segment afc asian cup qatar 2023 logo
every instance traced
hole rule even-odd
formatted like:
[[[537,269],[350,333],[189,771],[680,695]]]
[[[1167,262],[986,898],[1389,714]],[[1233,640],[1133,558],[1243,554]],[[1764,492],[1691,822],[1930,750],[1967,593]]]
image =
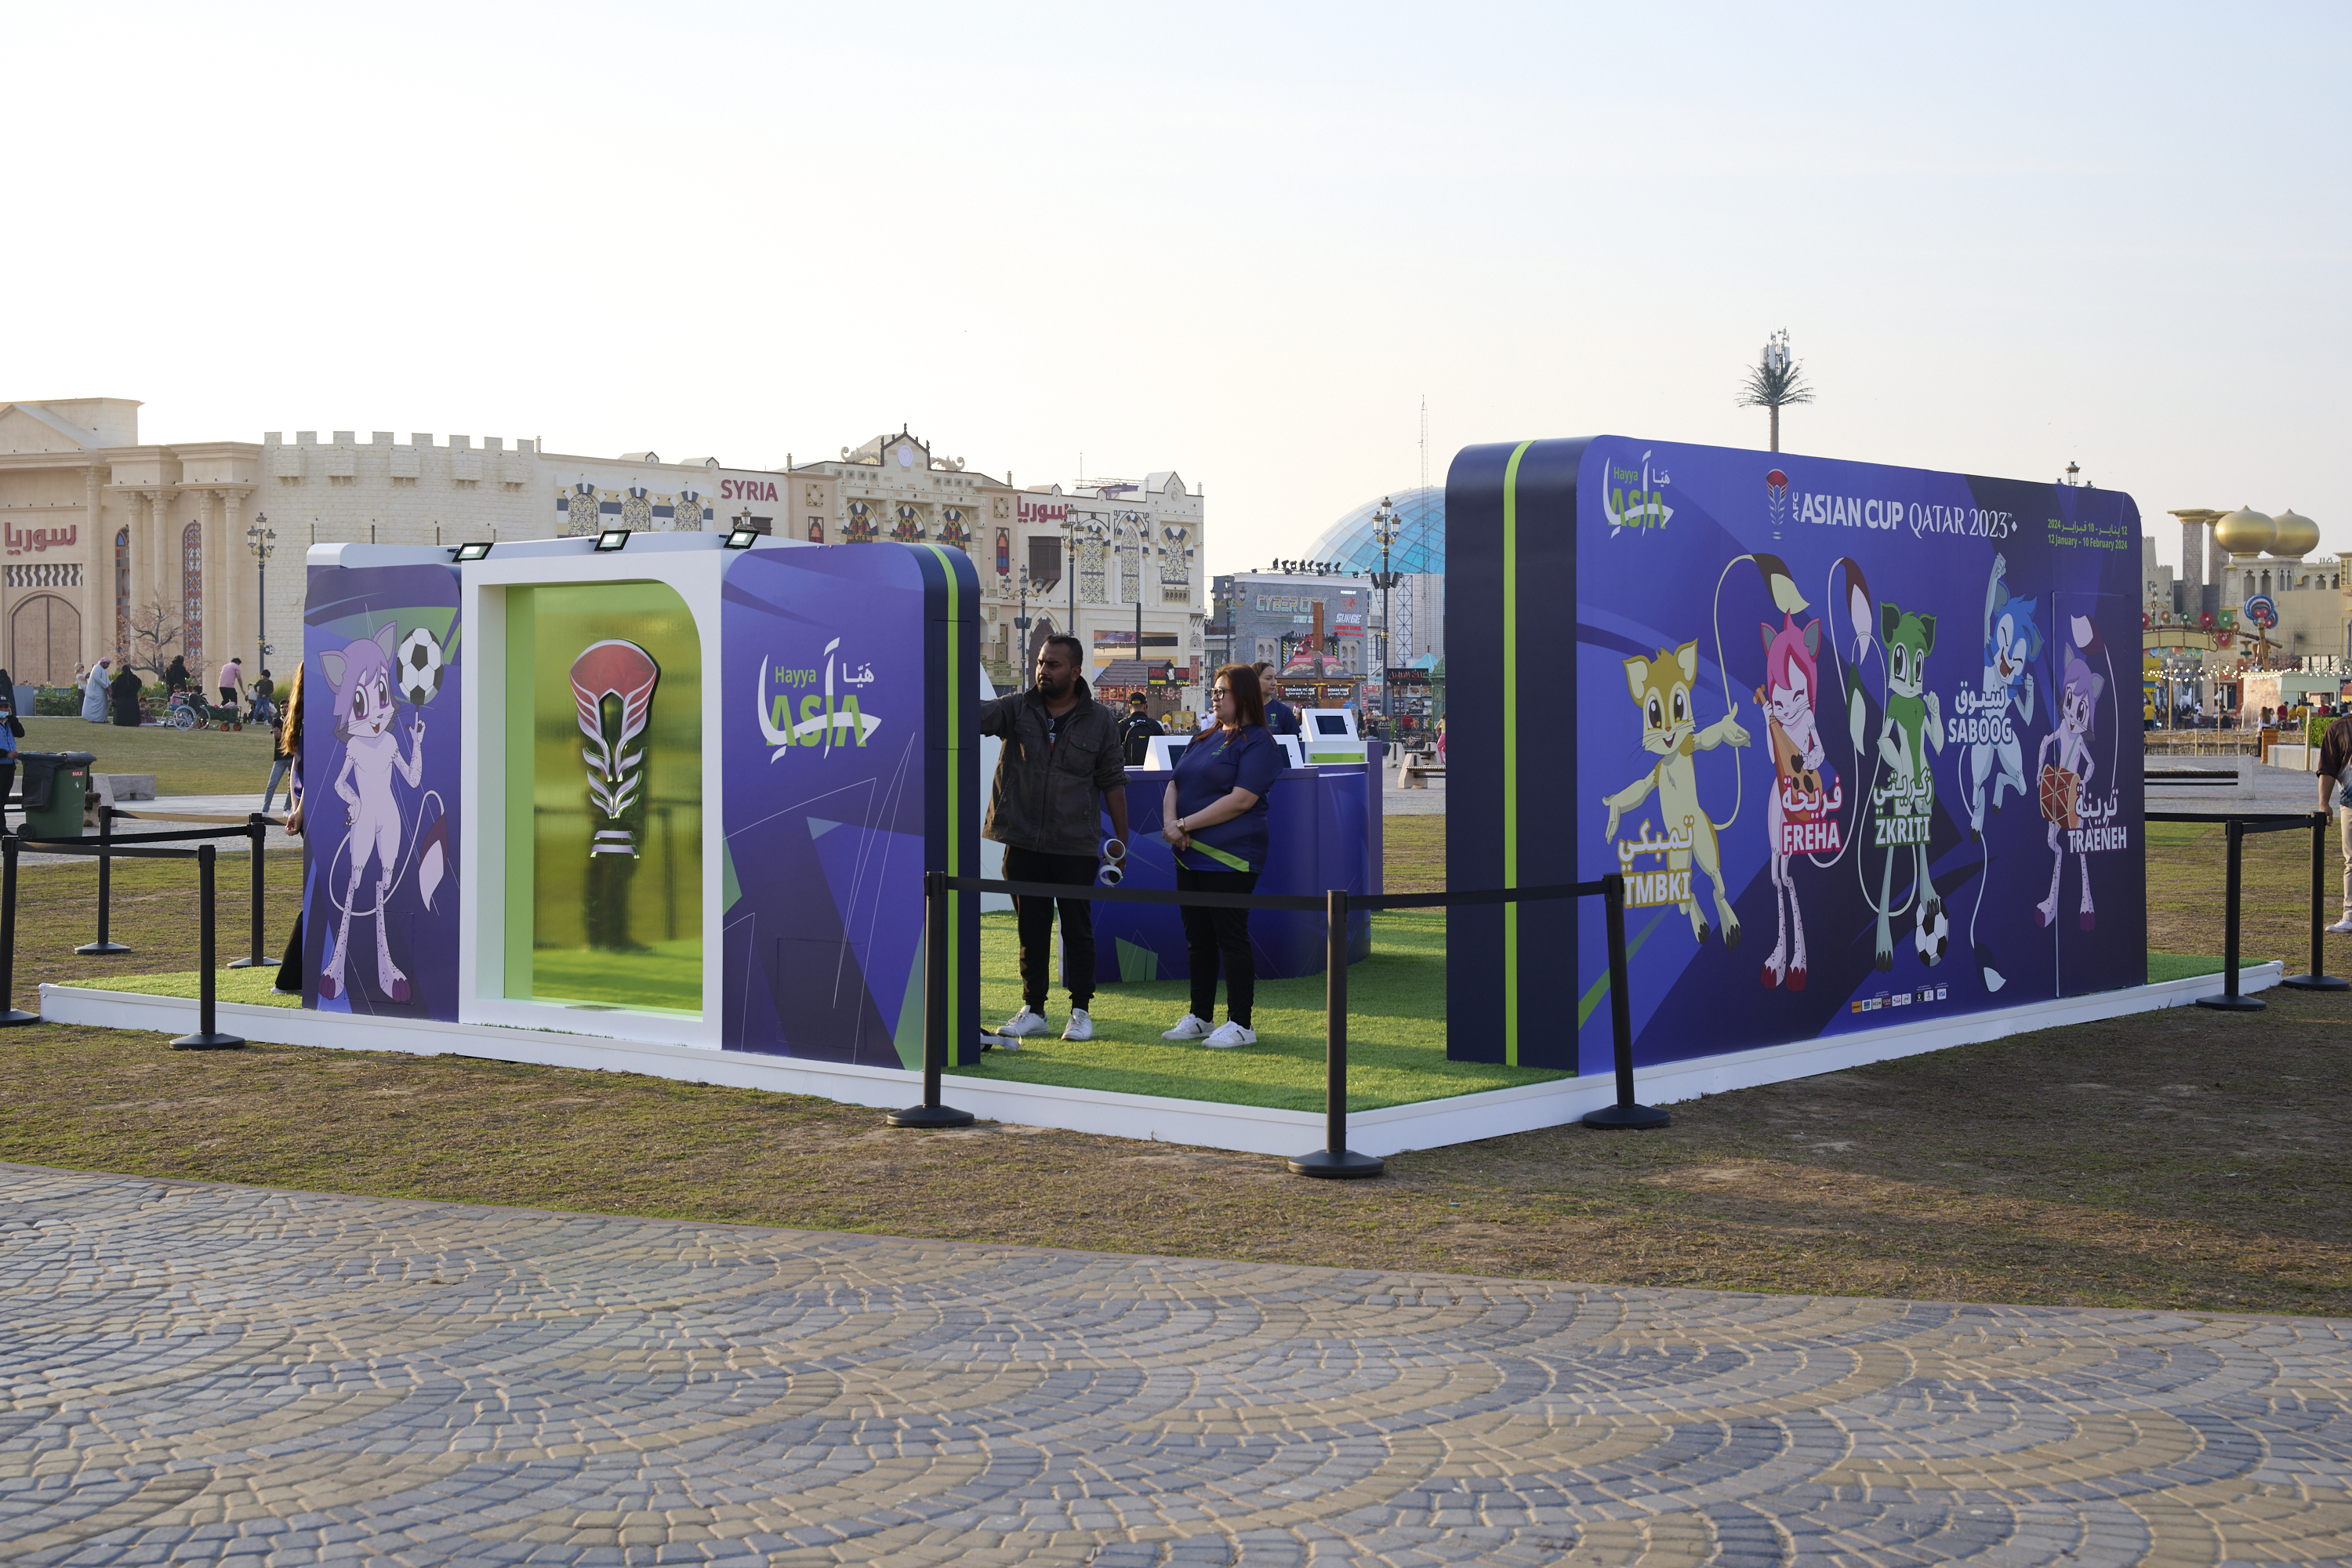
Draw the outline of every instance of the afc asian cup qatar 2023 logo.
[[[1773,539],[1780,539],[1787,519],[1788,508],[1789,482],[1784,471],[1775,468],[1765,476],[1769,522]]]
[[[592,644],[574,659],[570,671],[579,726],[589,743],[583,750],[589,795],[607,825],[594,831],[590,854],[637,856],[634,832],[620,820],[638,802],[645,777],[643,745],[633,753],[626,749],[644,735],[660,671],[656,660],[642,647],[623,639],[607,639]],[[605,704],[612,699],[614,711],[608,721]]]

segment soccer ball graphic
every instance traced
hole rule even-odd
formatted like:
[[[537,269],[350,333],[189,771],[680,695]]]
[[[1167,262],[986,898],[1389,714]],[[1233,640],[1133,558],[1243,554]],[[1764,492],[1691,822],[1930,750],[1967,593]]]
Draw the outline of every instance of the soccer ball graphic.
[[[442,647],[428,627],[419,626],[412,630],[398,647],[395,678],[401,697],[412,705],[421,705],[432,700],[440,688],[445,666]]]
[[[1948,922],[1945,908],[1939,902],[1932,914],[1919,923],[1916,935],[1916,946],[1922,962],[1931,967],[1945,958],[1948,942]]]

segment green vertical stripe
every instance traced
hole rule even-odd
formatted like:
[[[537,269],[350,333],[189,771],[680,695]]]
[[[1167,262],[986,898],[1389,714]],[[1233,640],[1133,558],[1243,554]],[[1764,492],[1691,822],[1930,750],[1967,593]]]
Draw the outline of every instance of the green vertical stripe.
[[[947,852],[945,868],[950,876],[960,875],[961,816],[960,777],[963,734],[961,723],[961,672],[959,668],[960,624],[959,586],[945,546],[925,543],[940,561],[947,590],[945,648],[948,744],[946,753]],[[959,974],[961,953],[959,919],[961,893],[950,889],[948,895],[949,933],[947,962],[950,1060],[954,1061],[959,1041],[970,1037],[976,1021],[959,1019],[960,996]]]
[[[1516,447],[1506,468],[1503,504],[1503,647],[1502,692],[1504,887],[1518,886],[1518,648],[1517,584],[1517,477],[1521,460],[1532,440]],[[1519,907],[1515,901],[1503,905],[1505,1039],[1507,1066],[1517,1067],[1520,1056],[1518,952]]]

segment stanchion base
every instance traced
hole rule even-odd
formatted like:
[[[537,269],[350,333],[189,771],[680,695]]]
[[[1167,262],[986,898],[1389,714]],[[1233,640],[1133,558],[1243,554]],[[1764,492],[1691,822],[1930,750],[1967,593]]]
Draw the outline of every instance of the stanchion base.
[[[39,1014],[11,1008],[0,1010],[0,1026],[10,1026],[35,1024],[43,1021]]]
[[[2290,988],[2311,991],[2337,991],[2352,989],[2352,979],[2322,973],[2318,974],[2300,974],[2283,978],[2280,984]]]
[[[254,957],[241,957],[230,961],[224,966],[230,969],[238,969],[275,965],[278,961]]]
[[[1620,1103],[1588,1113],[1581,1120],[1581,1124],[1590,1129],[1606,1131],[1652,1130],[1671,1125],[1671,1114],[1664,1110],[1636,1104]]]
[[[2194,999],[2193,1005],[2214,1010],[2250,1012],[2265,1009],[2266,1004],[2260,999],[2241,994],[2232,997],[2225,994]]]
[[[1289,1173],[1312,1177],[1338,1179],[1357,1179],[1381,1176],[1384,1171],[1384,1161],[1345,1149],[1336,1151],[1323,1149],[1288,1159],[1286,1163]]]
[[[889,1127],[923,1130],[961,1128],[973,1124],[975,1119],[972,1113],[942,1105],[919,1105],[888,1113],[885,1121]]]
[[[132,951],[128,945],[109,941],[104,942],[93,942],[77,947],[74,951],[79,955],[114,955],[127,953]]]
[[[243,1048],[247,1043],[244,1037],[220,1033],[194,1033],[171,1040],[171,1048],[177,1050],[205,1050]]]

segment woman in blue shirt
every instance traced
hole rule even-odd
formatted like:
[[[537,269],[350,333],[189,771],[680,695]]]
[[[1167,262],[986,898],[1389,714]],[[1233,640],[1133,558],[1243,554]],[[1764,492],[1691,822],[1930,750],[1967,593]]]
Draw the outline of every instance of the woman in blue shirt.
[[[1267,730],[1259,675],[1249,664],[1229,664],[1217,671],[1212,691],[1216,727],[1202,731],[1180,752],[1162,801],[1162,837],[1172,847],[1179,890],[1244,894],[1254,891],[1265,862],[1269,840],[1267,795],[1285,764],[1282,752]],[[1191,1011],[1162,1037],[1173,1041],[1201,1039],[1213,1049],[1256,1043],[1251,1026],[1255,977],[1246,909],[1181,908],[1191,977]],[[1227,987],[1227,1023],[1211,1028],[1221,963]]]

